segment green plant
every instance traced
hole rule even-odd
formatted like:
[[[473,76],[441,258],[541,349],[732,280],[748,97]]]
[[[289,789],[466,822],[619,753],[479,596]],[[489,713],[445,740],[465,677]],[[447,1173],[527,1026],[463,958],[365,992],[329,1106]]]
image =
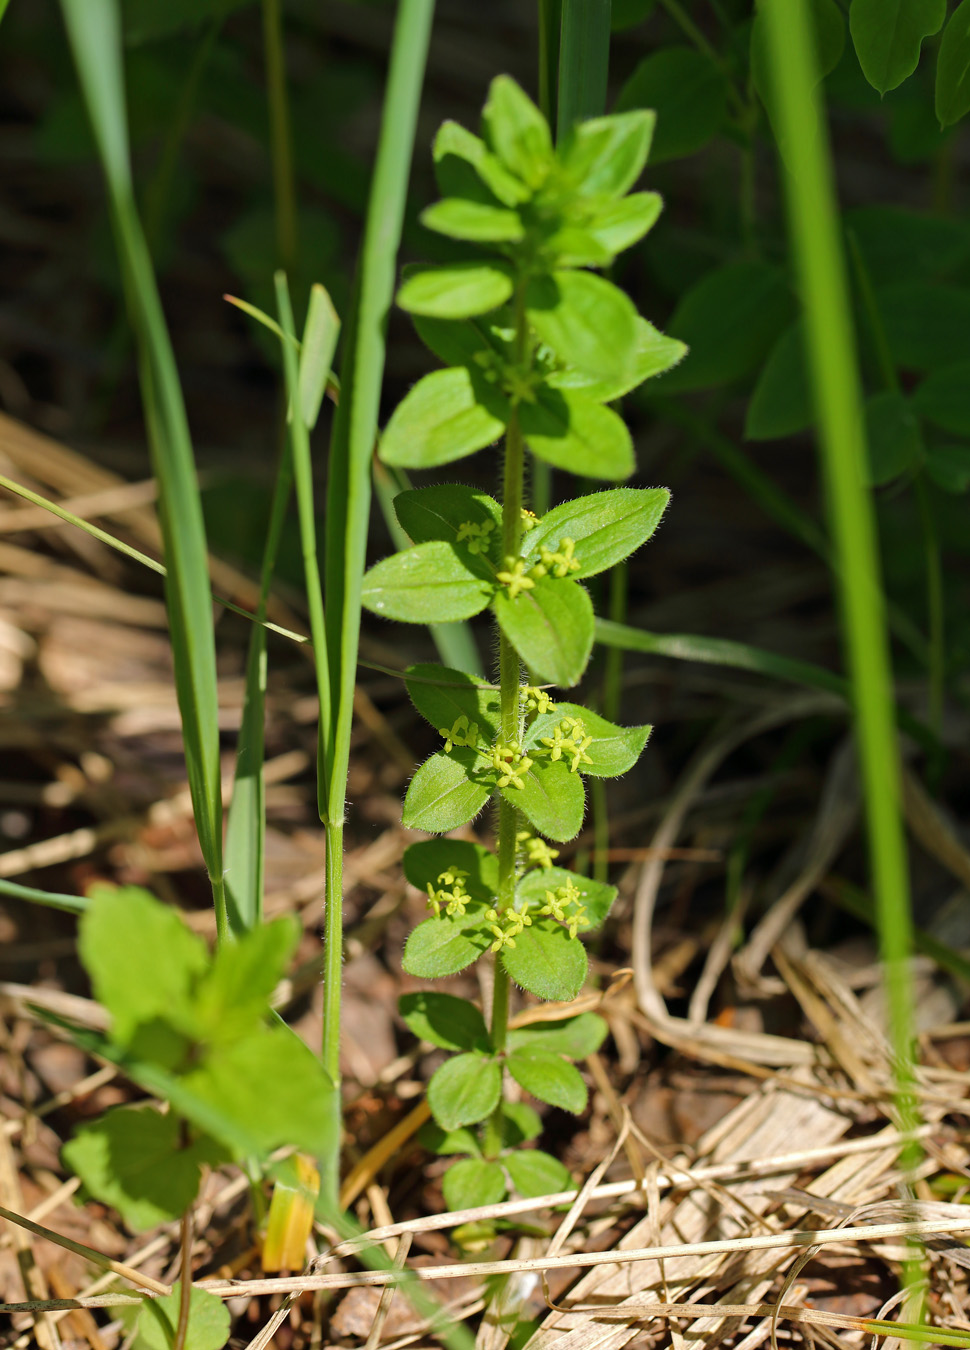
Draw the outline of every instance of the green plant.
[[[538,518],[524,504],[525,452],[557,468],[599,479],[625,480],[635,464],[629,432],[608,403],[679,361],[686,350],[640,317],[624,293],[588,268],[604,268],[652,227],[662,206],[655,192],[631,192],[647,161],[654,116],[640,110],[577,123],[554,150],[547,120],[509,77],[491,85],[480,138],[447,121],[434,142],[434,161],[443,199],[425,210],[423,224],[465,246],[465,257],[450,265],[410,267],[397,296],[428,348],[446,364],[419,381],[395,410],[381,439],[380,456],[391,467],[435,469],[505,439],[501,501],[468,484],[442,484],[401,492],[393,506],[412,545],[372,566],[364,578],[363,603],[378,616],[406,622],[466,620],[489,609],[499,640],[499,684],[441,665],[413,665],[404,675],[411,700],[445,743],[415,773],[404,800],[404,825],[440,834],[465,826],[491,801],[497,812],[496,851],[466,840],[439,839],[415,844],[405,852],[405,874],[428,898],[431,914],[406,941],[404,968],[425,980],[453,975],[489,953],[494,973],[490,1024],[474,1006],[448,994],[424,992],[404,997],[400,1012],[415,1035],[453,1054],[431,1078],[428,1093],[435,1124],[425,1139],[437,1152],[468,1154],[445,1175],[445,1195],[452,1207],[503,1197],[509,1185],[533,1195],[566,1184],[562,1166],[541,1151],[516,1151],[540,1131],[535,1112],[504,1100],[505,1071],[534,1098],[574,1112],[584,1108],[587,1089],[572,1062],[598,1048],[606,1026],[592,1014],[508,1030],[510,981],[544,1000],[571,1000],[585,983],[588,961],[579,936],[603,924],[616,891],[557,866],[554,844],[574,839],[585,815],[585,777],[613,777],[633,767],[651,728],[625,728],[548,692],[546,685],[569,687],[581,680],[594,640],[594,609],[582,581],[619,563],[652,536],[669,500],[665,489],[614,488],[567,501]]]

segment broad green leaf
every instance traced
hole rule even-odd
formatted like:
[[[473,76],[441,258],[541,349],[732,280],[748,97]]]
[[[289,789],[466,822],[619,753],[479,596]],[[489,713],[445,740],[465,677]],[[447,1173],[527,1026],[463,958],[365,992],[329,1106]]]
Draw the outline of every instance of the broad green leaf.
[[[304,422],[309,429],[315,428],[330,371],[340,329],[340,321],[327,290],[321,284],[314,284],[311,289],[300,352],[298,381],[300,410]]]
[[[535,1109],[525,1102],[506,1102],[502,1106],[502,1139],[505,1147],[515,1148],[538,1137],[542,1132],[542,1121]]]
[[[138,1026],[161,1019],[190,1034],[194,1029],[192,989],[209,962],[205,943],[188,929],[178,912],[135,886],[114,889],[98,889],[80,922],[79,953],[92,982],[95,996],[111,1013],[113,1038],[122,1046],[129,1043]]]
[[[460,198],[447,198],[431,205],[421,213],[420,220],[425,227],[452,238],[474,242],[499,243],[519,242],[524,238],[525,230],[520,216],[516,211]]]
[[[427,1121],[418,1132],[418,1139],[422,1146],[431,1152],[441,1155],[464,1153],[477,1157],[482,1155],[476,1132],[467,1128],[450,1131],[445,1131],[433,1121]]]
[[[449,755],[438,751],[420,766],[409,784],[403,805],[402,822],[405,828],[426,830],[431,833],[443,833],[467,823],[479,813],[490,795],[490,787],[469,777],[475,771],[476,757],[472,751],[455,749]]]
[[[655,110],[657,122],[650,157],[653,165],[692,154],[704,147],[721,128],[726,118],[725,78],[711,58],[687,47],[667,46],[642,60],[622,88],[616,102],[617,109],[646,108]]]
[[[409,667],[405,678],[409,694],[416,708],[436,730],[451,729],[458,718],[466,716],[469,723],[477,723],[482,738],[487,741],[493,740],[498,730],[500,715],[500,692],[496,687],[483,685],[481,681],[464,672],[429,663]]]
[[[584,578],[606,570],[630,555],[653,535],[670,500],[669,491],[660,488],[646,489],[616,488],[576,498],[551,509],[523,538],[522,553],[530,565],[539,559],[541,547],[557,550],[562,538],[572,538],[576,545],[575,556],[580,565],[579,570],[570,574],[574,578]]]
[[[592,604],[586,591],[575,581],[547,576],[536,579],[532,589],[521,592],[511,600],[508,589],[502,586],[495,594],[494,609],[499,625],[529,668],[534,671],[540,681],[568,687],[578,683],[585,669],[592,647],[594,628]]]
[[[927,474],[936,485],[944,491],[954,494],[963,494],[970,486],[970,446],[962,445],[933,446],[928,452],[925,461]]]
[[[222,943],[214,954],[210,968],[199,981],[196,997],[196,1013],[200,1029],[205,1039],[215,1042],[227,1041],[256,1029],[266,1017],[270,995],[284,974],[301,936],[301,927],[293,915],[287,915],[254,928],[235,941]]]
[[[507,403],[483,378],[464,366],[435,371],[419,380],[398,405],[388,422],[380,441],[379,454],[385,463],[412,468],[430,468],[467,456],[493,443],[505,432]]]
[[[522,779],[524,786],[520,789],[510,786],[498,789],[505,800],[523,812],[527,819],[541,833],[559,842],[566,842],[574,838],[581,828],[585,807],[585,791],[581,774],[570,772],[563,760],[555,761],[537,759]]]
[[[868,400],[865,409],[866,419],[869,483],[875,486],[881,486],[892,481],[918,464],[922,455],[922,440],[918,419],[904,395],[895,391],[887,391]]]
[[[574,1189],[572,1177],[563,1164],[549,1154],[537,1149],[523,1149],[506,1155],[503,1160],[516,1191],[524,1198],[555,1194]]]
[[[565,1055],[574,1060],[585,1058],[599,1049],[608,1033],[608,1027],[604,1019],[593,1013],[583,1013],[574,1017],[558,1021],[533,1023],[521,1028],[509,1030],[507,1043],[510,1050],[526,1045],[532,1045]]]
[[[489,1035],[481,1012],[467,1000],[443,993],[418,991],[402,995],[398,1004],[400,1015],[415,1036],[441,1048],[453,1051],[464,1050],[487,1050],[489,1046]]]
[[[201,1165],[224,1162],[227,1153],[212,1138],[204,1137],[180,1147],[182,1125],[174,1111],[164,1115],[154,1107],[141,1105],[114,1107],[97,1120],[80,1126],[61,1151],[65,1163],[95,1198],[119,1211],[128,1227],[139,1232],[179,1218],[197,1199]]]
[[[453,544],[432,540],[386,558],[368,570],[363,579],[362,602],[365,608],[385,618],[408,622],[444,622],[468,618],[486,608],[495,586],[468,566]]]
[[[499,560],[502,512],[499,503],[479,489],[461,484],[443,484],[417,489],[408,489],[394,498],[394,509],[400,523],[415,544],[437,539],[457,544],[469,561],[477,555],[470,553],[468,543],[460,543],[457,538],[462,524],[469,522],[479,527],[491,524],[494,541],[484,555]]]
[[[442,1183],[444,1198],[449,1210],[456,1211],[499,1203],[508,1192],[502,1167],[499,1163],[470,1158],[455,1162],[445,1174]]]
[[[652,111],[641,109],[582,121],[575,124],[559,152],[562,175],[583,194],[621,198],[630,191],[644,170],[651,147],[656,118]]]
[[[745,438],[754,440],[777,439],[792,435],[809,427],[815,418],[806,361],[803,326],[799,319],[778,339],[760,373],[748,405],[744,431]]]
[[[637,341],[629,371],[623,379],[600,380],[567,366],[550,373],[546,378],[547,385],[553,388],[581,390],[587,397],[602,402],[610,402],[621,397],[648,379],[660,374],[679,364],[688,351],[682,342],[664,335],[646,320],[637,316]]]
[[[963,0],[950,17],[942,37],[937,58],[935,101],[936,116],[942,128],[951,125],[962,119],[970,109],[970,0]]]
[[[906,370],[930,371],[970,359],[970,289],[958,286],[903,281],[877,289],[876,298],[889,346],[896,364]]]
[[[222,1299],[204,1289],[193,1286],[190,1291],[188,1329],[185,1343],[189,1350],[220,1350],[229,1343],[231,1320],[229,1308]],[[174,1343],[180,1312],[181,1297],[180,1282],[175,1281],[170,1295],[145,1301],[138,1313],[135,1338],[131,1343],[130,1350],[170,1350]]]
[[[579,932],[592,931],[602,925],[617,895],[616,887],[602,882],[591,880],[562,868],[555,867],[527,872],[518,882],[516,894],[519,903],[538,908],[545,902],[545,891],[571,883],[579,889],[581,902],[586,912],[586,918],[579,926]]]
[[[576,474],[600,479],[617,480],[628,478],[635,468],[632,440],[624,421],[611,409],[604,407],[583,391],[539,387],[536,402],[519,404],[519,417],[525,441],[533,454],[557,467]]]
[[[455,1056],[444,1063],[433,1075],[427,1089],[428,1104],[437,1123],[445,1129],[450,1130],[484,1120],[493,1111],[501,1096],[502,1070],[496,1061],[478,1054],[468,1053]]]
[[[445,121],[438,131],[433,148],[436,178],[443,196],[460,198],[486,204],[496,201],[512,207],[529,198],[530,191],[523,183],[507,170],[481,139],[454,121]]]
[[[492,935],[484,933],[481,927],[481,912],[476,915],[468,914],[462,918],[442,916],[424,921],[411,933],[406,943],[402,963],[403,968],[407,973],[423,979],[435,979],[458,973],[474,962],[490,944]]]
[[[650,725],[622,728],[583,706],[556,700],[555,710],[536,717],[529,727],[523,743],[526,749],[537,748],[541,752],[540,741],[552,736],[557,725],[565,718],[581,719],[592,742],[584,751],[591,763],[580,763],[579,772],[592,777],[615,777],[625,773],[637,762],[652,730]]]
[[[513,283],[510,271],[500,264],[475,261],[436,267],[417,267],[408,271],[397,295],[398,306],[412,313],[445,319],[455,319],[485,314],[501,305],[512,295]]]
[[[850,31],[861,68],[870,84],[881,94],[895,88],[911,75],[918,65],[922,40],[938,32],[946,16],[946,0],[852,0],[849,15]]]
[[[556,1053],[529,1046],[517,1049],[509,1054],[507,1064],[512,1077],[527,1091],[540,1100],[578,1115],[585,1108],[587,1097],[585,1084],[577,1069]]]
[[[501,950],[501,960],[510,978],[522,987],[541,999],[565,1002],[575,998],[581,990],[587,974],[587,958],[585,950],[578,938],[570,938],[567,930],[549,916],[535,916],[531,925],[515,937],[515,947],[507,946]],[[517,1055],[534,1053],[530,1050],[518,1049],[510,1055],[510,1063]],[[534,1092],[542,1100],[551,1101],[540,1092]],[[565,1063],[558,1054],[554,1057],[560,1063]]]
[[[636,310],[629,298],[609,281],[590,272],[559,270],[550,275],[536,276],[526,285],[526,310],[528,319],[541,341],[549,346],[565,363],[591,375],[607,379],[627,377],[632,364],[632,353],[637,340]]]
[[[970,259],[970,231],[964,221],[894,206],[882,205],[861,207],[845,212],[845,225],[863,257],[866,269],[875,287],[893,283],[904,277],[913,280],[938,280],[952,274]],[[970,9],[966,17],[970,23]]]
[[[502,362],[511,362],[510,346],[503,336],[509,329],[496,327],[507,314],[504,310],[495,316],[481,316],[464,319],[442,319],[419,315],[413,315],[414,327],[422,341],[444,364],[451,366],[465,365],[472,368],[472,374],[483,369],[483,364],[494,364],[500,366]]]
[[[548,125],[541,113],[516,82],[508,76],[500,75],[492,81],[482,116],[483,132],[489,146],[509,172],[533,189],[540,187],[545,179],[553,162],[552,142]]]
[[[755,260],[728,264],[708,272],[683,296],[669,323],[669,332],[687,344],[689,353],[675,369],[663,376],[657,392],[682,392],[732,383],[758,368],[794,312],[794,302],[785,274],[776,266]]]
[[[935,371],[917,387],[912,399],[912,405],[921,415],[938,427],[957,435],[970,436],[970,361],[962,361]]]
[[[663,201],[659,194],[651,192],[642,192],[629,196],[598,209],[586,227],[596,242],[612,257],[629,248],[647,234],[656,222],[662,210]]]
[[[437,888],[439,876],[449,867],[456,867],[467,873],[464,884],[470,896],[484,904],[492,904],[498,891],[498,864],[496,855],[483,846],[462,840],[444,839],[434,839],[410,845],[405,851],[403,862],[405,876],[412,885],[424,892],[429,883]]]

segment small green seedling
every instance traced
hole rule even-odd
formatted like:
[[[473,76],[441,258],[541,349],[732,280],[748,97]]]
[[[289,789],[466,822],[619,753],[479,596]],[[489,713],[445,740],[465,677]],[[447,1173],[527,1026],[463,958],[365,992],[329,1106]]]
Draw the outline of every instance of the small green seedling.
[[[589,268],[604,268],[651,229],[662,207],[657,193],[632,191],[647,161],[654,117],[644,110],[579,123],[556,149],[544,117],[510,77],[492,83],[479,138],[453,122],[442,125],[433,158],[444,199],[426,209],[422,223],[465,247],[465,257],[447,266],[410,268],[397,295],[427,346],[445,365],[417,382],[390,418],[379,451],[386,463],[433,470],[504,440],[501,499],[464,484],[442,484],[402,492],[393,505],[412,546],[378,563],[364,577],[363,604],[384,618],[421,623],[466,620],[488,608],[499,633],[499,684],[490,685],[460,670],[419,664],[405,674],[410,698],[444,742],[409,783],[403,810],[404,825],[442,835],[472,821],[490,801],[498,809],[496,849],[444,838],[416,844],[405,852],[405,874],[428,898],[430,916],[409,936],[404,970],[425,980],[453,975],[487,954],[495,963],[491,1025],[474,1006],[450,995],[423,991],[401,999],[401,1014],[416,1036],[453,1053],[431,1078],[427,1097],[435,1121],[423,1137],[437,1153],[468,1155],[446,1172],[445,1197],[452,1209],[501,1200],[510,1187],[529,1197],[569,1186],[566,1170],[545,1152],[521,1149],[541,1132],[534,1109],[504,1100],[506,1073],[531,1097],[575,1113],[586,1106],[586,1085],[572,1062],[598,1049],[607,1027],[592,1014],[508,1030],[509,981],[545,1000],[571,1001],[584,986],[588,962],[580,936],[604,923],[616,890],[557,866],[555,844],[575,838],[585,815],[585,777],[614,777],[632,768],[650,735],[649,726],[623,727],[548,691],[580,682],[595,638],[593,605],[582,582],[626,558],[653,535],[670,497],[664,489],[613,488],[567,501],[537,519],[524,501],[525,451],[559,469],[597,479],[626,480],[636,467],[630,434],[611,402],[678,362],[687,350],[640,318],[626,294]]]

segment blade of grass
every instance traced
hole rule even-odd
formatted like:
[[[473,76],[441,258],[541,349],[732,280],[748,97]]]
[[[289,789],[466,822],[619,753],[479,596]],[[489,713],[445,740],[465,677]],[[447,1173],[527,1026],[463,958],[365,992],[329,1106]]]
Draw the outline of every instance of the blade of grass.
[[[77,914],[83,913],[90,905],[86,897],[49,892],[25,886],[0,878],[0,893],[18,899]]]
[[[139,356],[139,371],[154,473],[158,481],[160,512],[167,568],[166,596],[188,779],[199,840],[211,884],[219,937],[226,938],[228,927],[223,870],[222,813],[215,648],[205,532],[189,430],[178,375],[148,251],[135,202],[130,165],[125,105],[120,22],[117,0],[62,0],[62,11],[107,184],[112,219]]]
[[[913,942],[906,849],[901,817],[901,792],[889,646],[880,597],[882,593],[873,508],[865,486],[866,450],[862,400],[844,261],[841,250],[834,182],[822,105],[816,106],[814,37],[803,0],[763,0],[781,142],[786,146],[787,169],[782,165],[791,236],[804,307],[810,368],[817,411],[832,537],[838,562],[843,629],[865,798],[871,863],[897,1083],[897,1108],[903,1129],[911,1129],[919,1119],[912,1088],[913,1007],[907,968]],[[902,1164],[910,1166],[920,1153],[916,1144],[908,1148]],[[911,1261],[903,1274],[908,1285],[917,1273]]]
[[[551,126],[555,119],[555,107],[558,79],[560,38],[562,15],[562,0],[538,0],[538,106]]]
[[[606,108],[612,0],[562,0],[562,16],[559,58],[557,138],[560,142],[577,121],[601,115]]]

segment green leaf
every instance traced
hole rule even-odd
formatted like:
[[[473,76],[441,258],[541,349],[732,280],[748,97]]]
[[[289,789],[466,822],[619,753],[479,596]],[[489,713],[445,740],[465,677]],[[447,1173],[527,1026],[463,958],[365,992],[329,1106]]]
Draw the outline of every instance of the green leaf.
[[[658,220],[664,203],[658,193],[642,192],[629,196],[598,209],[585,227],[596,242],[611,257],[623,252],[644,237]]]
[[[584,120],[574,125],[558,155],[562,174],[578,191],[586,195],[622,198],[630,191],[644,170],[651,147],[656,118],[652,111],[638,110]]]
[[[637,336],[637,313],[630,299],[609,281],[590,272],[558,270],[551,274],[533,277],[527,284],[525,296],[527,317],[541,341],[546,344],[567,364],[591,375],[607,379],[625,378],[630,369]]]
[[[499,1203],[506,1196],[507,1188],[503,1168],[499,1163],[470,1158],[454,1163],[445,1174],[442,1183],[444,1198],[449,1210],[456,1211]]]
[[[575,498],[552,509],[523,537],[522,554],[530,565],[538,561],[542,546],[556,551],[562,538],[574,539],[579,570],[570,575],[576,579],[588,577],[606,570],[630,555],[645,543],[655,532],[669,503],[670,495],[666,488],[643,489],[617,488]]]
[[[423,921],[410,935],[405,946],[402,966],[407,973],[423,979],[435,979],[460,972],[475,961],[491,943],[491,936],[481,931],[481,913],[451,918],[444,915]]]
[[[379,455],[385,463],[406,467],[428,468],[453,461],[471,454],[495,442],[504,433],[507,417],[507,403],[483,378],[464,366],[435,371],[419,380],[398,405],[388,422],[380,441]]]
[[[206,1039],[215,1042],[227,1041],[248,1033],[261,1025],[267,1014],[269,998],[287,968],[301,936],[301,928],[295,916],[287,915],[254,928],[235,941],[222,943],[216,950],[209,969],[199,982],[196,998],[198,1023]]]
[[[409,694],[416,708],[436,730],[450,729],[459,717],[466,716],[470,723],[477,723],[481,738],[489,742],[497,734],[500,718],[500,691],[461,671],[429,663],[409,667],[405,677]]]
[[[500,264],[476,261],[436,267],[417,267],[409,270],[397,295],[398,306],[412,313],[445,319],[455,319],[485,314],[501,305],[512,295],[513,283],[510,271]]]
[[[442,319],[419,315],[412,316],[414,327],[422,341],[447,366],[469,366],[473,376],[483,368],[483,363],[498,364],[511,361],[512,356],[509,344],[502,335],[508,329],[500,329],[495,325],[507,315],[505,310],[493,318],[484,316],[462,319]]]
[[[330,371],[340,327],[340,323],[328,291],[319,283],[312,285],[301,345],[298,378],[300,411],[304,422],[309,429],[315,428]]]
[[[580,765],[579,772],[585,775],[604,778],[618,776],[627,772],[638,760],[652,730],[650,725],[626,728],[618,726],[592,711],[579,705],[556,701],[555,710],[536,717],[529,727],[523,743],[526,749],[539,748],[540,739],[552,737],[555,728],[564,718],[571,717],[583,720],[586,732],[594,739],[584,752],[592,762]]]
[[[540,187],[545,179],[553,162],[552,142],[548,125],[541,113],[516,82],[508,76],[500,75],[492,81],[482,116],[483,132],[489,146],[509,172],[533,189]]]
[[[562,760],[537,759],[522,779],[524,786],[520,789],[510,786],[498,790],[506,801],[522,811],[527,818],[541,833],[558,842],[566,842],[575,837],[582,825],[585,807],[585,791],[581,775],[570,771]]]
[[[588,398],[603,402],[610,402],[621,397],[647,380],[672,368],[682,360],[687,352],[687,347],[678,340],[666,336],[641,317],[637,316],[637,341],[631,365],[624,379],[597,379],[572,367],[567,366],[552,372],[546,378],[546,384],[553,388],[582,390]]]
[[[521,592],[510,600],[508,588],[502,587],[495,593],[494,610],[500,627],[524,661],[541,681],[567,687],[578,683],[585,669],[592,647],[594,628],[592,604],[586,591],[575,581],[547,576],[537,578],[532,589]]]
[[[452,238],[474,242],[497,243],[520,242],[526,234],[521,218],[516,211],[460,198],[447,198],[431,205],[421,213],[420,220],[425,227]]]
[[[138,1026],[161,1019],[186,1032],[194,1031],[193,987],[209,963],[205,943],[188,929],[178,912],[135,886],[116,889],[97,889],[79,927],[79,953],[92,982],[95,996],[111,1013],[113,1038],[121,1045],[128,1045]]]
[[[61,1151],[65,1163],[95,1198],[119,1211],[128,1227],[139,1232],[179,1218],[196,1200],[200,1182],[200,1169],[203,1164],[218,1164],[226,1159],[225,1151],[212,1139],[204,1136],[180,1148],[181,1124],[174,1111],[163,1116],[153,1105],[114,1107],[97,1120],[80,1126]]]
[[[585,1058],[599,1049],[608,1033],[607,1023],[595,1013],[584,1013],[571,1018],[550,1022],[536,1022],[521,1028],[509,1030],[507,1043],[510,1051],[525,1045],[532,1045],[567,1056],[573,1060]]]
[[[540,1100],[575,1114],[582,1112],[587,1102],[587,1088],[577,1069],[556,1053],[530,1046],[517,1049],[509,1054],[507,1064],[512,1077],[527,1091]]]
[[[502,1102],[502,1140],[505,1147],[515,1148],[538,1137],[542,1132],[542,1121],[535,1109],[525,1102]]]
[[[920,414],[935,425],[956,435],[970,436],[970,361],[965,360],[935,371],[919,385],[912,398],[912,405]]]
[[[126,45],[134,46],[169,36],[181,30],[194,29],[218,16],[221,20],[230,12],[252,2],[252,0],[169,0],[161,7],[154,0],[123,0],[121,7]]]
[[[443,993],[419,991],[402,995],[398,1004],[400,1015],[415,1036],[443,1049],[452,1050],[487,1050],[489,1046],[489,1034],[481,1012],[467,1000]]]
[[[930,371],[970,359],[970,289],[954,285],[941,285],[905,281],[879,288],[876,294],[877,304],[894,361],[904,370]]]
[[[725,80],[717,65],[708,57],[688,47],[668,46],[642,60],[622,88],[616,102],[617,109],[648,108],[656,110],[657,123],[650,155],[652,165],[687,156],[703,148],[722,127],[726,116]]]
[[[185,1343],[189,1350],[220,1350],[229,1343],[231,1320],[229,1308],[222,1299],[203,1289],[194,1286],[190,1289],[188,1330]],[[136,1334],[129,1350],[170,1350],[174,1343],[179,1319],[181,1299],[180,1282],[175,1281],[170,1295],[145,1301],[138,1313]]]
[[[406,828],[426,830],[430,833],[443,833],[467,823],[479,813],[490,795],[490,787],[471,778],[477,759],[473,751],[456,749],[449,754],[438,752],[430,757],[416,772],[408,787],[403,806],[402,823]]]
[[[562,868],[553,868],[529,871],[519,880],[516,893],[519,903],[538,907],[545,901],[545,892],[570,883],[579,889],[581,902],[586,912],[586,920],[578,926],[580,932],[590,931],[602,926],[617,895],[616,887],[602,882],[591,880]]]
[[[868,400],[865,408],[866,418],[869,482],[876,487],[890,482],[918,464],[922,457],[922,439],[918,420],[906,398],[896,391],[887,391]]]
[[[951,125],[962,119],[970,109],[970,0],[963,0],[952,14],[943,33],[937,58],[935,101],[935,111],[941,127]]]
[[[575,998],[581,990],[587,974],[587,958],[585,950],[578,938],[570,938],[567,930],[549,916],[539,916],[515,938],[515,947],[502,947],[500,958],[510,978],[540,999],[566,1002]],[[513,1076],[543,1101],[553,1101],[519,1078],[513,1069]],[[516,1056],[534,1053],[530,1050],[516,1050],[509,1058],[509,1068]],[[559,1056],[543,1051],[541,1055],[547,1055],[561,1064],[565,1062]]]
[[[405,876],[412,885],[424,893],[428,884],[437,886],[439,877],[448,867],[457,867],[466,873],[465,888],[474,899],[488,905],[492,904],[498,892],[498,864],[496,855],[487,848],[469,841],[448,839],[434,839],[410,845],[405,851],[403,862]]]
[[[970,259],[970,233],[964,221],[893,206],[866,206],[845,212],[846,228],[857,244],[874,286],[894,283],[904,276],[912,280],[939,280],[953,274]]]
[[[410,489],[398,494],[394,500],[394,509],[400,523],[415,544],[436,539],[458,544],[457,536],[462,524],[469,522],[479,526],[491,524],[497,537],[486,554],[498,560],[501,531],[501,507],[494,499],[479,489],[461,484],[443,484],[417,489]],[[470,563],[475,557],[466,544],[459,544]]]
[[[850,31],[859,61],[867,80],[881,95],[895,88],[911,75],[918,65],[922,40],[938,32],[946,16],[946,0],[852,0],[849,16]]]
[[[761,371],[749,402],[744,429],[745,437],[752,440],[777,439],[797,433],[812,425],[815,416],[807,368],[803,326],[799,319],[778,339]]]
[[[933,447],[928,450],[925,463],[927,474],[936,485],[944,491],[954,494],[962,494],[970,485],[970,447],[963,445],[946,445]]]
[[[531,452],[539,458],[572,473],[599,479],[620,480],[628,478],[635,468],[632,440],[624,422],[617,414],[580,390],[539,387],[536,402],[519,404],[519,416],[524,438]]]
[[[428,1103],[434,1118],[440,1126],[448,1130],[477,1123],[489,1116],[499,1102],[501,1094],[502,1072],[496,1060],[477,1054],[469,1053],[455,1056],[444,1063],[433,1075],[427,1089]]]
[[[443,622],[467,618],[478,613],[488,604],[495,585],[469,567],[454,544],[432,540],[388,557],[369,569],[363,578],[362,601],[365,608],[385,618],[406,622]]]
[[[732,383],[758,368],[780,333],[793,316],[794,301],[782,269],[759,261],[729,263],[707,273],[682,297],[668,326],[670,332],[688,345],[689,353],[676,368],[663,376],[657,392],[682,392]]]
[[[476,1133],[472,1129],[462,1128],[451,1131],[442,1130],[434,1121],[427,1121],[418,1132],[418,1139],[422,1146],[430,1152],[440,1155],[446,1155],[458,1153],[466,1153],[476,1157],[481,1156],[481,1150]]]
[[[502,1159],[516,1190],[524,1199],[574,1190],[574,1183],[568,1170],[557,1159],[539,1149],[529,1149],[507,1154]]]
[[[481,139],[457,123],[449,120],[442,123],[435,140],[433,150],[436,178],[443,196],[460,198],[485,204],[502,203],[511,208],[530,197],[529,189],[507,170]]]

